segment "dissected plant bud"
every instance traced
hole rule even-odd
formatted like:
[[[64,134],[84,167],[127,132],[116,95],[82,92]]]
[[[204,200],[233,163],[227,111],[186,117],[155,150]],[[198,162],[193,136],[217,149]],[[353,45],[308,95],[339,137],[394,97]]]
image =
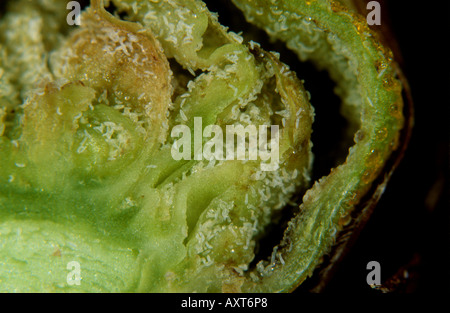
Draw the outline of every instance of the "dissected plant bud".
[[[93,0],[81,16],[81,26],[73,29],[63,28],[59,15],[47,16],[62,5],[56,1],[19,1],[2,17],[0,43],[0,235],[2,241],[0,275],[7,282],[0,285],[0,290],[60,292],[277,292],[292,290],[308,276],[331,247],[343,224],[340,219],[349,215],[369,189],[398,143],[403,120],[401,88],[395,77],[390,52],[380,45],[360,17],[332,0],[302,1],[267,1],[233,0],[249,20],[267,31],[271,36],[285,41],[300,57],[326,69],[337,83],[336,93],[343,99],[342,112],[349,122],[351,132],[357,132],[346,161],[317,182],[310,182],[313,163],[311,136],[314,112],[302,83],[276,53],[264,51],[259,45],[227,30],[200,0],[111,0],[125,20],[106,12],[103,1]],[[262,239],[281,216],[283,208],[304,193],[299,212],[291,218],[283,239],[264,260],[254,259]],[[69,262],[79,262],[82,280],[74,285],[66,281]]]

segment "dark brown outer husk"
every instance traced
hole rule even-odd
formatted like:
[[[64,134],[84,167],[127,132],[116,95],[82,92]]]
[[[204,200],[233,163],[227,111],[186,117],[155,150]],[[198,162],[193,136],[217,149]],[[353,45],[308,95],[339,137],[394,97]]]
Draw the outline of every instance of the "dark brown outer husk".
[[[371,28],[377,32],[382,43],[393,51],[395,60],[394,66],[398,77],[402,84],[402,95],[404,103],[403,113],[405,118],[405,123],[400,135],[400,147],[392,153],[383,170],[374,182],[373,186],[351,214],[352,216],[351,222],[343,228],[337,236],[336,243],[330,252],[322,261],[314,273],[299,289],[315,293],[323,292],[337,271],[341,263],[356,241],[367,222],[370,218],[380,199],[393,173],[400,163],[406,151],[411,136],[414,123],[414,107],[410,88],[407,80],[401,68],[403,63],[400,49],[389,27],[389,23],[386,12],[382,12],[382,24]],[[362,14],[367,14],[366,4],[369,0],[345,0],[344,2],[352,9]],[[379,1],[382,9],[388,7],[382,4],[386,1]]]

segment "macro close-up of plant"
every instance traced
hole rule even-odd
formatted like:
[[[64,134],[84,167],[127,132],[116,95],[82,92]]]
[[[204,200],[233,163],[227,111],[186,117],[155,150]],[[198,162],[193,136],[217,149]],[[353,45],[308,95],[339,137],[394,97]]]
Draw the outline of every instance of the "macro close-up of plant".
[[[351,238],[366,222],[383,193],[406,148],[412,126],[412,107],[408,97],[409,88],[387,39],[373,29],[355,1],[321,0],[234,0],[224,1],[176,0],[120,0],[100,1],[19,0],[2,3],[0,25],[0,292],[183,292],[216,293],[293,292],[306,281],[317,292],[327,283],[332,269],[347,249]]]

